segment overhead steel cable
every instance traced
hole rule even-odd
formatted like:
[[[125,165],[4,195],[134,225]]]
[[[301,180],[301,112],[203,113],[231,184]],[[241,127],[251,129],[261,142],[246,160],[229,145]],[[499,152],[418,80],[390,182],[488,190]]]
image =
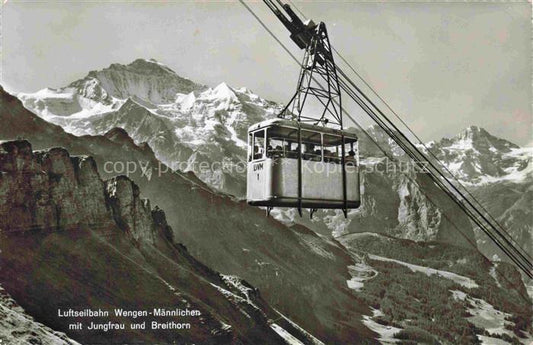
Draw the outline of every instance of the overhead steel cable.
[[[460,191],[458,187],[448,179],[442,171],[435,165],[433,161],[427,158],[398,128],[393,122],[389,120],[386,116],[361,90],[358,86],[353,83],[339,67],[338,69],[340,74],[349,82],[352,87],[356,89],[361,96],[379,113],[385,122],[381,122],[380,127],[388,133],[412,158],[421,162],[427,162],[440,178],[442,178],[451,189],[462,198],[458,200],[462,203],[461,199],[466,202],[466,206],[471,207],[476,215],[476,218],[479,217],[503,239],[507,243],[513,246],[522,258],[527,261],[528,265],[533,269],[533,265],[527,257],[528,255],[517,243],[513,244],[514,239],[509,239],[507,231],[500,229],[492,223],[484,212],[482,212],[475,206],[473,201],[466,197],[464,193]],[[374,117],[378,117],[377,113],[373,113]],[[392,130],[388,130],[391,126]]]
[[[485,231],[487,235],[496,245],[499,248],[527,275],[531,277],[531,270],[530,266],[527,262],[523,262],[520,257],[516,256],[512,249],[509,249],[507,245],[503,243],[489,231]],[[341,86],[350,98],[352,98],[370,117],[371,111],[365,103],[355,95],[353,95],[352,91],[345,86],[343,81]],[[450,192],[438,177],[431,174],[427,174],[454,202],[459,203],[460,201],[455,194]],[[484,226],[469,208],[461,208],[474,222],[477,225],[483,230]],[[407,154],[410,155],[409,148],[402,148]],[[387,132],[388,135],[394,135]],[[427,194],[423,193],[427,196]]]
[[[479,220],[472,211],[464,207],[453,191],[446,192],[463,210],[489,237],[526,275],[533,278],[533,274],[529,267],[533,266],[527,259],[523,260],[524,258],[523,254],[496,229],[499,236],[503,238],[504,243],[500,242]],[[422,153],[411,143],[411,146],[414,147],[414,151],[408,148],[399,136],[395,135],[382,121],[376,121],[385,132],[390,135],[407,154],[416,161],[416,152],[422,155],[423,161],[427,161],[434,167]],[[285,46],[251,9],[250,7],[245,4],[243,0],[238,0],[256,19],[283,48],[292,58],[296,63],[300,64],[298,60]],[[363,107],[361,99],[357,102],[353,90],[349,92],[350,89],[343,80],[343,90],[348,93],[353,100],[361,106],[369,116],[373,113],[368,106]],[[433,174],[428,174],[439,187],[447,189],[438,176],[433,176]],[[395,129],[410,143],[408,139],[392,124]],[[442,176],[452,187],[456,189],[446,177]],[[347,76],[343,73],[345,78],[352,84],[355,85]],[[354,123],[358,123],[347,113],[346,114]],[[478,214],[487,222],[489,221],[482,214]],[[369,138],[371,136],[358,125]],[[474,206],[469,203],[472,208],[478,212]],[[376,108],[377,108],[369,99],[368,101]],[[518,251],[518,257],[513,253]],[[382,115],[390,122],[383,113]],[[364,98],[366,96],[361,92]],[[457,192],[462,195],[458,190]],[[511,249],[507,248],[508,245]]]
[[[386,117],[360,90],[355,84],[351,85],[360,93],[355,95],[353,90],[347,87],[343,80],[343,88],[350,97],[355,100],[354,96],[358,97],[359,102],[356,102],[361,106],[361,101],[367,105],[363,109],[411,158],[417,162],[427,162],[432,169],[430,175],[437,184],[460,206],[469,216],[491,239],[495,238],[487,227],[487,223],[504,243],[497,241],[502,250],[505,245],[505,253],[516,252],[516,255],[511,255],[519,260],[521,267],[527,271],[528,275],[531,275],[531,270],[533,269],[533,265],[517,247],[512,244],[503,233],[492,224],[490,222],[455,186],[455,185],[448,180],[441,171],[416,148],[394,124],[389,121]],[[377,115],[360,97],[361,96],[378,112],[383,116],[384,120]],[[344,76],[343,72],[339,68],[339,72]]]

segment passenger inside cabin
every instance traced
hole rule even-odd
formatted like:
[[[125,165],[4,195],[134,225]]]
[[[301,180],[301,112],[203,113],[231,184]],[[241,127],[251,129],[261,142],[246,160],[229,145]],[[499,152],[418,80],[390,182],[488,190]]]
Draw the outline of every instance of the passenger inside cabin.
[[[312,144],[306,144],[305,146],[305,150],[302,158],[306,160],[310,160],[313,157],[314,153],[314,145]]]
[[[262,148],[258,147],[260,146],[255,145],[254,148],[254,152],[253,157],[254,159],[258,159],[262,158],[263,155]]]
[[[298,145],[293,145],[296,147],[292,148],[293,144],[292,146],[293,143],[289,142],[287,146],[287,158],[297,158],[298,156]]]
[[[331,159],[332,153],[330,150],[324,149],[324,162],[330,162]]]
[[[330,150],[325,149],[324,152],[324,162],[335,163],[337,164],[340,163],[340,158],[337,156],[335,152],[333,152]]]
[[[278,145],[274,148],[270,145],[268,145],[267,148],[267,157],[272,158],[278,157],[282,157],[283,155],[283,150],[281,146],[279,145]]]
[[[355,151],[351,150],[348,152],[348,156],[345,157],[345,164],[348,165],[352,166],[356,166],[356,162]]]
[[[321,159],[321,154],[320,149],[316,150],[315,149],[315,145],[311,143],[309,143],[305,145],[305,151],[302,158],[306,160],[320,161]]]

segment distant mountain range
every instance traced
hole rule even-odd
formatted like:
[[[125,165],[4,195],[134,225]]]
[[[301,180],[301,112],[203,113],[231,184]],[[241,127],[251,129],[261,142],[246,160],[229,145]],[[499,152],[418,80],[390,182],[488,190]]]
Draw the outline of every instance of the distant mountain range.
[[[161,161],[169,166],[186,171],[192,171],[204,181],[215,188],[240,196],[245,194],[244,174],[233,167],[246,163],[246,134],[248,126],[263,119],[273,116],[280,110],[280,106],[259,97],[246,88],[234,89],[223,83],[212,89],[179,77],[167,67],[153,60],[139,59],[128,65],[113,64],[102,71],[92,71],[86,77],[60,89],[45,89],[33,94],[18,94],[26,107],[48,121],[60,125],[68,132],[78,135],[101,135],[116,127],[124,128],[137,143],[147,142]],[[201,162],[211,163],[216,162],[224,163],[225,169],[221,165],[212,169],[201,169]]]
[[[18,94],[24,106],[48,121],[60,125],[68,132],[78,135],[103,135],[114,127],[124,128],[137,144],[146,142],[163,163],[179,170],[192,172],[212,188],[240,197],[245,195],[245,176],[243,170],[246,154],[246,130],[249,125],[274,116],[281,109],[281,105],[263,99],[246,88],[233,88],[223,83],[212,89],[180,77],[168,67],[154,60],[137,59],[129,65],[113,64],[100,71],[91,71],[86,77],[59,89],[45,89],[32,94]],[[381,232],[412,240],[456,239],[458,228],[468,237],[473,237],[466,217],[427,182],[419,182],[423,185],[420,189],[413,180],[425,178],[396,171],[383,173],[374,171],[363,176],[363,204],[359,210],[351,211],[349,219],[345,221],[339,212],[318,212],[315,222],[298,219],[293,211],[277,210],[274,215],[289,224],[302,223],[324,234],[332,233],[336,236],[352,232]],[[456,136],[427,143],[423,150],[429,149],[450,170],[509,230],[514,238],[528,251],[533,250],[533,225],[528,221],[533,215],[527,207],[520,206],[529,201],[533,181],[532,148],[521,148],[510,142],[493,136],[482,128],[471,126]],[[365,134],[359,131],[362,164],[368,167],[384,164],[391,164]],[[381,147],[397,156],[402,156],[401,150],[378,127],[371,127],[366,131]],[[479,246],[488,256],[503,255],[478,231],[476,237]],[[488,192],[497,189],[505,196],[505,202],[495,203]],[[202,163],[206,163],[211,169],[202,168]]]

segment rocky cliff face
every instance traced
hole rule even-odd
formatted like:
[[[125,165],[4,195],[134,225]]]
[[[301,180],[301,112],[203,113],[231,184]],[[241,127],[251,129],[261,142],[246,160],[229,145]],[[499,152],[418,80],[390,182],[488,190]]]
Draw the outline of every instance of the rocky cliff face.
[[[16,233],[37,230],[55,231],[60,230],[74,230],[84,226],[106,230],[116,226],[135,240],[155,244],[157,237],[171,238],[173,232],[167,223],[165,213],[157,206],[152,209],[149,199],[141,198],[139,187],[130,179],[122,175],[102,181],[95,160],[88,156],[71,156],[66,149],[58,147],[34,152],[28,140],[17,140],[0,143],[0,231],[6,233]]]
[[[94,158],[71,156],[63,147],[33,152],[29,142],[24,139],[0,143],[0,235],[1,283],[25,309],[45,324],[67,333],[74,338],[87,343],[103,342],[110,335],[119,342],[141,341],[145,343],[168,342],[214,344],[284,344],[284,337],[294,337],[310,344],[312,336],[285,319],[271,327],[268,320],[281,317],[263,299],[255,288],[239,278],[220,275],[195,259],[178,242],[169,242],[174,236],[163,211],[157,207],[152,209],[149,200],[141,198],[139,187],[124,175],[101,181]],[[133,304],[140,310],[150,310],[161,305],[167,309],[184,308],[200,310],[201,318],[188,320],[193,325],[192,330],[178,333],[151,329],[141,332],[129,329],[107,333],[75,331],[68,327],[70,320],[58,317],[57,308],[101,308],[107,310],[118,308],[131,309]],[[19,320],[24,316],[20,310],[6,310],[2,304],[0,322],[10,322],[21,329],[17,336],[21,339],[47,339],[56,344],[73,344],[68,337],[28,320]],[[111,315],[109,321],[117,323],[130,321]],[[136,321],[150,321],[148,317]]]
[[[156,231],[155,224],[149,199],[141,199],[140,194],[139,187],[132,182],[131,180],[124,176],[120,176],[106,181],[106,195],[108,203],[113,211],[113,216],[115,221],[121,229],[132,234],[136,240],[143,239],[153,243]],[[167,224],[156,224],[165,226]],[[158,230],[167,230],[165,228]]]
[[[21,231],[34,229],[55,228],[69,229],[77,226],[81,223],[93,225],[105,226],[109,225],[109,211],[104,201],[104,186],[98,174],[94,160],[89,157],[70,157],[69,153],[63,148],[55,148],[33,154],[30,142],[23,140],[18,141],[6,142],[1,144],[0,163],[2,170],[0,197],[2,201],[1,211],[3,215],[0,227],[5,231]]]
[[[2,200],[0,229],[5,232],[20,232],[37,229],[62,230],[75,229],[82,225],[106,228],[117,225],[136,239],[144,239],[153,242],[154,234],[158,230],[153,218],[151,206],[148,199],[141,199],[138,186],[125,176],[119,176],[106,181],[101,181],[94,158],[85,156],[71,156],[65,148],[54,148],[33,153],[31,144],[25,140],[5,142],[1,144],[0,163],[2,174],[0,182],[0,200]]]
[[[433,241],[437,240],[462,245],[468,245],[464,238],[455,236],[457,231],[463,232],[468,239],[474,238],[469,222],[452,203],[447,201],[426,176],[408,172],[408,176],[391,172],[381,172],[380,166],[386,166],[383,162],[375,163],[367,162],[364,166],[375,171],[363,174],[365,186],[362,206],[358,209],[350,212],[350,216],[348,221],[341,231],[334,230],[336,235],[358,232],[378,232],[401,238],[409,239],[417,241]]]

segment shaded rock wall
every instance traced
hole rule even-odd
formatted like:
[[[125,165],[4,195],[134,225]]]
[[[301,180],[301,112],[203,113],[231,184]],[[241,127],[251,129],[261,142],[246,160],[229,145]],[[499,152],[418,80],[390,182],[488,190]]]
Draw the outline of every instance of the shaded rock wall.
[[[149,200],[141,198],[139,188],[135,183],[125,176],[115,177],[102,182],[94,158],[86,156],[71,156],[67,150],[59,147],[33,152],[31,144],[27,140],[6,141],[0,145],[0,229],[5,232],[21,232],[40,229],[61,230],[71,230],[83,225],[104,229],[116,225],[137,240],[142,239],[154,243],[154,233],[158,230],[169,232],[164,212],[158,208],[152,210]]]

